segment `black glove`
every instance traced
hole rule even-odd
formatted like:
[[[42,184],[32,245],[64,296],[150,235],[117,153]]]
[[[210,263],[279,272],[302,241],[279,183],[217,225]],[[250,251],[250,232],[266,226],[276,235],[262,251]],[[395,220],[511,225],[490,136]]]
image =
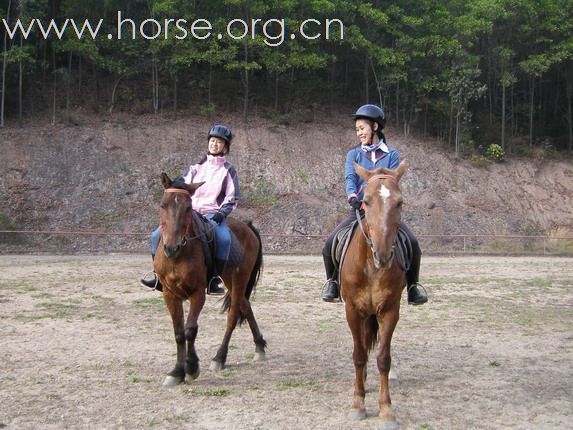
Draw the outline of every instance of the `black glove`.
[[[362,203],[361,199],[360,201],[357,197],[351,197],[348,202],[351,207],[356,210],[360,209]]]
[[[218,224],[220,224],[225,217],[224,216],[221,212],[216,212],[211,219]]]

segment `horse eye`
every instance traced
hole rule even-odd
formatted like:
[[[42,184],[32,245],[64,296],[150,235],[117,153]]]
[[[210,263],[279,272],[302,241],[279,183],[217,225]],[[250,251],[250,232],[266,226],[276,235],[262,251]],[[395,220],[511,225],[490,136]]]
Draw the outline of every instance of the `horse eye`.
[[[186,211],[187,213],[191,211],[192,207],[191,209],[191,206],[188,206],[186,209]]]

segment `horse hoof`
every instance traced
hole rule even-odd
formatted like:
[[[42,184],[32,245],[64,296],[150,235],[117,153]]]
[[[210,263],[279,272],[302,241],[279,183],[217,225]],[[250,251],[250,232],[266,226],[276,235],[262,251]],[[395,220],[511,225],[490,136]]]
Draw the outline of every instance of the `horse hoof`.
[[[395,421],[391,421],[393,422],[382,422],[378,428],[380,429],[378,430],[399,430],[399,426],[397,422]]]
[[[183,383],[184,381],[184,379],[177,377],[175,377],[168,375],[165,379],[162,385],[162,386],[166,387],[170,387],[178,385]]]
[[[348,417],[350,420],[357,421],[365,419],[367,416],[366,412],[367,411],[363,410],[354,409],[349,412]]]
[[[200,370],[198,368],[197,371],[192,374],[186,374],[187,378],[191,380],[194,380],[198,378],[200,374]]]
[[[266,360],[266,356],[265,352],[256,352],[254,356],[253,361],[257,362],[264,361]]]
[[[214,372],[220,372],[222,369],[223,371],[224,366],[223,364],[217,361],[213,360],[210,365],[210,370]]]
[[[391,367],[389,373],[388,378],[391,380],[397,381],[399,378],[399,372],[395,370]]]

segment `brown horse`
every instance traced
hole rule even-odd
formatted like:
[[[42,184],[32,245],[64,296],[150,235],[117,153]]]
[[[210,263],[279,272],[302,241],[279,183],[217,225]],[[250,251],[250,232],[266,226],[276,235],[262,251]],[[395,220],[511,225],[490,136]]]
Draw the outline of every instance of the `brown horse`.
[[[198,318],[206,299],[207,272],[199,228],[192,215],[191,196],[202,183],[179,185],[176,189],[170,178],[164,172],[161,178],[165,190],[160,205],[161,242],[154,260],[154,269],[163,287],[163,297],[172,319],[177,349],[177,357],[175,367],[168,374],[163,385],[170,386],[184,382],[186,375],[193,380],[200,374],[199,361],[194,345],[198,330]],[[238,322],[242,322],[246,319],[251,329],[255,345],[255,360],[264,360],[266,343],[259,329],[250,304],[249,299],[257,284],[262,268],[262,246],[259,232],[251,225],[228,217],[227,222],[231,230],[242,245],[244,257],[239,267],[224,270],[222,277],[228,290],[223,300],[223,310],[227,310],[227,325],[223,340],[212,362],[211,370],[220,371],[225,365],[231,335]],[[185,323],[183,303],[186,299],[189,303],[189,312]]]
[[[345,305],[346,318],[353,337],[353,358],[355,369],[354,397],[349,417],[353,419],[366,419],[365,398],[365,385],[369,353],[379,340],[379,349],[377,357],[377,366],[380,374],[379,403],[379,417],[385,424],[387,428],[396,428],[397,424],[391,408],[388,379],[391,362],[390,348],[392,335],[399,318],[400,300],[403,287],[406,283],[405,275],[394,256],[393,244],[397,236],[403,200],[399,185],[400,179],[409,166],[403,161],[395,171],[382,168],[370,172],[355,163],[356,173],[367,182],[364,193],[363,205],[365,217],[349,243],[348,250],[340,271],[341,292]]]

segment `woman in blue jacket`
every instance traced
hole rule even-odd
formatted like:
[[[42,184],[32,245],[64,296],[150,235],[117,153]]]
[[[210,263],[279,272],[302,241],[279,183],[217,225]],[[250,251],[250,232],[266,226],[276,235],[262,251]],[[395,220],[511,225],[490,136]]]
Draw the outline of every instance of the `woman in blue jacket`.
[[[360,107],[354,115],[356,132],[361,144],[353,148],[347,153],[345,165],[345,189],[348,203],[351,207],[351,214],[337,226],[328,238],[323,249],[323,256],[327,277],[327,281],[321,297],[325,301],[336,301],[339,296],[338,276],[332,258],[332,244],[335,236],[343,228],[351,224],[356,218],[355,210],[360,208],[362,201],[365,181],[356,174],[354,167],[354,162],[369,170],[382,167],[392,169],[397,168],[400,162],[400,157],[397,151],[387,146],[382,130],[385,124],[385,118],[383,110],[377,105],[367,104]],[[406,273],[408,300],[408,304],[420,305],[428,301],[427,295],[418,285],[421,256],[421,250],[414,234],[401,222],[400,227],[408,236],[412,244],[413,252],[413,260],[410,268]]]

